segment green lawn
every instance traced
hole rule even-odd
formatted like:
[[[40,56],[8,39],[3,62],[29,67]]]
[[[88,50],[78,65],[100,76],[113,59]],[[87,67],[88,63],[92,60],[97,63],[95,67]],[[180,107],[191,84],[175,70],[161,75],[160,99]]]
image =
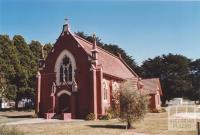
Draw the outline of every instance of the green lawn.
[[[143,133],[147,135],[196,135],[195,131],[191,132],[179,132],[171,131],[167,130],[167,113],[148,113],[145,118],[145,119],[140,122],[138,122],[134,124],[135,129],[133,130],[128,130],[128,132],[125,128],[125,124],[120,122],[117,120],[112,120],[104,121],[100,120],[94,121],[81,121],[71,122],[49,123],[31,124],[17,125],[10,125],[7,127],[15,127],[19,130],[23,131],[26,135],[105,135],[134,135],[135,132],[139,133]],[[28,119],[25,117],[31,117],[29,116],[33,114],[33,112],[0,112],[0,123],[4,123],[12,121],[20,121],[18,120]]]

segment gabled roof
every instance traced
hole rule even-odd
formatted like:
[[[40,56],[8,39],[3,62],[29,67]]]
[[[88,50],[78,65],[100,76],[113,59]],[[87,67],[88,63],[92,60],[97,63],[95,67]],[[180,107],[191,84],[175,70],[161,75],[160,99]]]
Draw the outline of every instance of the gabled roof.
[[[112,54],[98,46],[98,61],[101,66],[102,64],[103,72],[103,73],[109,75],[124,79],[129,78],[131,78],[138,77],[138,76],[124,61],[120,58]],[[75,39],[86,52],[90,57],[92,56],[91,49],[92,51],[93,44],[90,42],[82,38],[75,34],[72,34],[72,35]]]
[[[158,90],[161,96],[162,95],[162,91],[159,78],[152,78],[150,79],[142,79],[141,81],[143,85],[143,90],[147,92],[149,94],[156,94]]]

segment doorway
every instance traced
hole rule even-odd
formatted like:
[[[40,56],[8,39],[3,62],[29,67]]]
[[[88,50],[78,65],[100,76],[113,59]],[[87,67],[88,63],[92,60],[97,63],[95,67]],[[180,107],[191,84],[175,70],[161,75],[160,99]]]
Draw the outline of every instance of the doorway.
[[[59,96],[58,113],[59,111],[60,115],[62,113],[70,113],[71,112],[70,101],[70,96],[65,93],[63,93],[63,94]]]

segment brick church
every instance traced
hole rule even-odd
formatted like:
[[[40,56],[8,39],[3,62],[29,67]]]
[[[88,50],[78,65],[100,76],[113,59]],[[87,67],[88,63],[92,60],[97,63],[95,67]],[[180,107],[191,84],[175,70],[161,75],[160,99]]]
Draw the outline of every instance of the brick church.
[[[96,42],[95,35],[93,37],[94,41],[91,43],[71,32],[68,23],[63,25],[63,29],[59,37],[51,51],[45,60],[44,59],[40,61],[40,68],[37,74],[36,87],[36,113],[41,117],[51,118],[55,116],[61,114],[65,114],[64,119],[70,118],[75,119],[84,119],[88,113],[94,113],[96,118],[98,118],[98,116],[106,114],[106,110],[107,110],[111,103],[113,91],[114,92],[118,90],[121,82],[127,79],[132,79],[133,84],[135,88],[140,88],[148,91],[151,98],[150,104],[150,108],[159,108],[161,103],[160,100],[160,95],[162,95],[162,91],[160,85],[159,79],[149,79],[141,80],[137,74],[127,65],[120,55],[116,56],[103,49],[98,46]]]

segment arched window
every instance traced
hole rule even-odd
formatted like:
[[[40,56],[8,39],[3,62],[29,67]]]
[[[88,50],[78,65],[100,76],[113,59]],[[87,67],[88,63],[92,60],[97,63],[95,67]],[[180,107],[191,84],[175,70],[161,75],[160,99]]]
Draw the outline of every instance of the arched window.
[[[119,85],[115,80],[112,84],[112,90],[113,92],[117,92],[119,89]]]
[[[57,86],[64,84],[65,81],[68,84],[72,84],[75,78],[73,77],[75,77],[76,63],[75,58],[71,52],[65,49],[66,50],[63,50],[57,58],[55,65],[54,71],[56,74],[56,81],[55,81]]]
[[[106,80],[103,80],[103,90],[104,100],[107,100],[108,98],[108,90],[109,90]]]
[[[63,58],[61,63],[60,66],[60,82],[71,82],[72,80],[72,72],[73,72],[72,68],[72,64],[70,60],[67,56],[63,56],[65,57]]]
[[[63,77],[63,66],[61,64],[60,69],[60,82],[64,82]]]

